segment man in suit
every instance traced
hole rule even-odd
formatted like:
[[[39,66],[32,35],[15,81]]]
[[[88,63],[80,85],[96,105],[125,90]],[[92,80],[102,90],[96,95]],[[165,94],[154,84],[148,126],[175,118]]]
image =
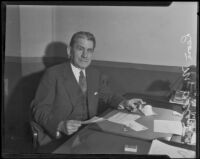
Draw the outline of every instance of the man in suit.
[[[39,131],[38,141],[40,145],[45,144],[49,142],[55,138],[59,138],[62,133],[69,136],[77,131],[81,126],[81,121],[83,121],[91,118],[97,114],[98,107],[98,103],[100,100],[112,107],[124,109],[125,108],[131,108],[135,109],[135,102],[142,101],[141,99],[137,99],[125,100],[123,97],[113,93],[107,85],[105,78],[101,75],[99,71],[89,66],[90,65],[96,44],[94,35],[88,32],[78,32],[73,35],[69,46],[67,51],[70,58],[69,62],[62,63],[47,69],[42,78],[31,106],[33,115],[33,120],[40,126]]]

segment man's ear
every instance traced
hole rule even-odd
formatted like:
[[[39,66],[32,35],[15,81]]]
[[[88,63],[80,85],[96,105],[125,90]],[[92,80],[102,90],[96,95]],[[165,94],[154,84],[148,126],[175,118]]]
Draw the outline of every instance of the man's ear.
[[[71,48],[68,44],[67,49],[67,53],[69,59],[71,56]]]

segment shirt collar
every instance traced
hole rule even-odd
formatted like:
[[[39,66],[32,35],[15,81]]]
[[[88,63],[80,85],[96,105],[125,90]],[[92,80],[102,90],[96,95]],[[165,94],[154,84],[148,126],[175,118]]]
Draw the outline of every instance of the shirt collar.
[[[85,69],[82,69],[76,67],[71,63],[70,62],[72,70],[76,77],[77,74],[79,76],[81,70],[83,71],[84,75],[85,76],[86,76]]]

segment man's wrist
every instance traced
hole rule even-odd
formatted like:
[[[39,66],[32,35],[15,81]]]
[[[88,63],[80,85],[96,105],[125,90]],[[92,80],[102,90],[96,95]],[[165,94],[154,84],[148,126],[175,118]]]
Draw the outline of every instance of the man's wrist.
[[[58,127],[56,133],[56,138],[59,138],[61,136],[61,132],[65,131],[64,130],[64,121],[61,121],[58,125]]]
[[[59,131],[63,131],[64,123],[64,121],[61,121],[58,126],[57,130]]]
[[[125,109],[127,105],[127,100],[123,100],[122,103],[121,101],[117,108],[120,109]]]

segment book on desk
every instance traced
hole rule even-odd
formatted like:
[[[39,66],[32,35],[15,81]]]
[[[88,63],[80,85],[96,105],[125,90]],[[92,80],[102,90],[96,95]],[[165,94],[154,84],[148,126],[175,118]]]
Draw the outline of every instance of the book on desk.
[[[171,97],[169,101],[170,103],[174,103],[182,105],[187,105],[189,102],[189,92],[185,91],[177,90],[175,91],[173,91]]]

